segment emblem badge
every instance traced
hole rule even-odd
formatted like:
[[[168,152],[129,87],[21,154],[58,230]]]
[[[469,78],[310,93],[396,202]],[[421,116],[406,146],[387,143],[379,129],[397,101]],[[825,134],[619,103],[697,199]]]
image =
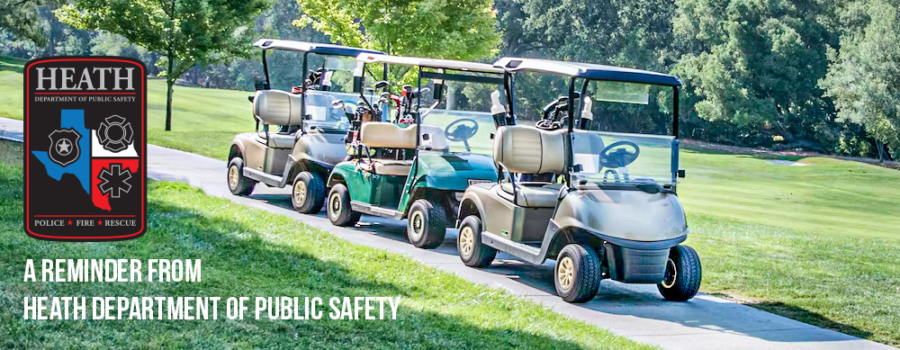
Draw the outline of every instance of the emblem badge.
[[[25,171],[24,220],[25,233],[36,239],[62,241],[108,241],[132,239],[142,236],[147,229],[146,136],[146,65],[137,60],[121,57],[49,57],[33,60],[26,64],[24,72],[25,103],[24,114]]]
[[[64,167],[76,161],[81,155],[79,143],[81,136],[78,132],[70,128],[71,129],[58,129],[52,132],[49,136],[51,142],[51,146],[48,153],[49,158],[54,162]]]

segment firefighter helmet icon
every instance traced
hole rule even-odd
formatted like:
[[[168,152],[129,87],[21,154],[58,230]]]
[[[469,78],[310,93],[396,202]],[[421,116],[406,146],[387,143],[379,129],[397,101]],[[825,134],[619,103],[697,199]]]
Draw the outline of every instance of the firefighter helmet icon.
[[[125,150],[132,143],[133,135],[133,131],[130,123],[123,118],[117,115],[113,115],[104,120],[97,131],[98,140],[104,149],[113,152],[119,152]]]
[[[51,144],[48,154],[49,158],[55,163],[64,167],[76,161],[80,156],[80,152],[79,141],[81,136],[78,132],[71,128],[66,129],[58,129],[53,131],[49,136]]]

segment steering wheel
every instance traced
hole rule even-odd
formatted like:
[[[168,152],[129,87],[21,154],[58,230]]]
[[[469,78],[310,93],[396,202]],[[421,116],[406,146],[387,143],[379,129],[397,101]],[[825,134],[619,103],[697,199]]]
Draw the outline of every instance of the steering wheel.
[[[476,120],[469,118],[461,118],[449,124],[444,131],[446,138],[451,141],[459,142],[463,142],[468,153],[471,150],[467,140],[475,136],[479,128],[479,126]]]
[[[638,145],[629,141],[619,141],[611,144],[604,148],[601,152],[601,165],[606,168],[618,168],[627,166],[636,160],[640,152]],[[633,152],[629,152],[626,148],[630,148],[633,148]]]

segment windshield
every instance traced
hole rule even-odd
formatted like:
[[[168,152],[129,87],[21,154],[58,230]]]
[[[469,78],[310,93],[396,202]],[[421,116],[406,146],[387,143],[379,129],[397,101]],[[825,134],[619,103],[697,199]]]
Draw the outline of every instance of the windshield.
[[[583,180],[600,185],[615,184],[624,184],[633,185],[649,183],[666,184],[674,184],[673,169],[673,152],[677,151],[674,137],[668,136],[621,133],[579,130],[574,134],[573,149],[573,157],[577,172],[573,173],[573,179]]]
[[[575,82],[576,99],[574,103],[575,114],[573,144],[573,158],[576,171],[572,174],[575,184],[584,181],[600,185],[674,184],[676,178],[678,149],[675,138],[671,136],[673,112],[671,108],[674,93],[673,87],[639,83],[603,81],[585,81],[580,79]],[[531,72],[516,75],[515,110],[519,125],[533,125],[546,129],[564,129],[568,127],[569,114],[568,87],[565,77]]]
[[[310,53],[307,57],[307,72],[302,72],[304,52],[299,52],[284,50],[268,50],[266,60],[269,71],[270,89],[286,91],[295,94],[301,94],[304,80],[307,80],[308,88],[306,94],[306,116],[303,123],[304,128],[308,131],[316,130],[326,132],[345,132],[350,127],[346,112],[355,111],[360,95],[353,93],[353,71],[357,65],[354,57],[325,55]],[[343,101],[345,105],[335,104],[336,101]]]
[[[580,95],[582,91],[587,99],[577,98],[575,105],[583,117],[587,117],[590,121],[585,129],[591,130],[656,135],[671,135],[673,113],[671,108],[673,99],[673,88],[669,86],[635,83],[604,81],[589,81],[586,86],[581,78],[575,81],[575,92]],[[515,112],[519,125],[534,125],[545,117],[548,106],[562,97],[566,97],[568,93],[568,78],[558,75],[526,71],[517,73],[515,77]],[[553,116],[556,108],[552,105],[548,113]],[[558,120],[562,120],[567,113],[560,113]]]
[[[309,90],[306,95],[306,109],[307,119],[304,120],[303,125],[307,130],[316,129],[326,132],[345,132],[349,127],[349,121],[347,116],[347,112],[351,113],[356,110],[359,99],[359,94],[322,91]]]
[[[491,112],[491,94],[496,92],[500,97],[504,94],[502,84],[455,81],[442,81],[443,84],[435,85],[434,79],[422,79],[423,90],[421,104],[419,108],[424,133],[432,132],[436,136],[423,136],[422,148],[445,149],[451,152],[465,152],[492,155],[492,144],[491,135],[496,131]],[[502,76],[470,72],[465,75],[500,78]],[[440,92],[440,96],[435,96],[435,88]],[[431,144],[423,138],[431,138]]]

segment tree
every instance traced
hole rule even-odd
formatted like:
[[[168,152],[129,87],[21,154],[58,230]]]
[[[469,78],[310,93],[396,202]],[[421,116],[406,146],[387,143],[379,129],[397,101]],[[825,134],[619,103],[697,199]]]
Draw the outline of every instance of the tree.
[[[672,21],[675,11],[674,1],[670,0],[569,0],[561,2],[554,0],[498,0],[497,5],[504,30],[503,47],[506,55],[537,57],[621,66],[665,72],[674,61],[672,53]],[[532,120],[540,117],[541,107],[553,100],[563,91],[567,83],[564,79],[543,74],[520,74],[516,79],[518,104],[517,116],[525,120]],[[634,132],[665,133],[671,124],[671,114],[658,113],[658,108],[642,108],[639,113],[631,113],[632,118],[611,118],[619,113],[606,108],[616,108],[611,105],[595,104],[595,117],[599,121],[593,125],[609,130]],[[652,99],[650,104],[657,104],[656,99]]]
[[[38,11],[41,6],[55,5],[62,1],[56,0],[0,0],[0,28],[6,29],[19,38],[29,39],[39,46],[43,46],[47,44],[47,39],[39,26],[41,18],[39,11]]]
[[[167,105],[165,131],[171,130],[172,99],[175,81],[186,71],[196,64],[206,64],[249,54],[252,31],[249,27],[257,17],[269,4],[266,0],[174,0],[152,1],[114,0],[73,0],[72,4],[64,6],[56,13],[60,20],[78,28],[106,31],[124,36],[130,42],[162,55],[165,61],[167,86]]]
[[[827,45],[835,43],[836,36],[817,20],[827,12],[827,3],[804,0],[778,0],[768,1],[746,0],[678,0],[674,28],[676,39],[683,54],[673,72],[685,80],[687,86],[684,106],[687,110],[693,107],[701,118],[711,121],[724,121],[739,126],[753,126],[757,129],[769,128],[789,142],[808,148],[824,151],[829,150],[825,146],[833,143],[836,137],[834,120],[836,115],[831,99],[823,98],[824,91],[817,82],[826,75],[828,64],[826,54]]]
[[[821,86],[827,90],[827,96],[833,98],[838,109],[838,116],[844,119],[863,123],[867,131],[878,140],[891,146],[895,153],[900,154],[900,12],[897,1],[874,0],[863,2],[853,3],[846,13],[845,23],[857,24],[849,27],[840,39],[840,51],[833,49],[829,50],[830,67],[826,78],[821,81]]]
[[[500,39],[495,27],[495,13],[490,0],[460,0],[456,1],[434,0],[389,1],[379,0],[297,0],[303,12],[295,24],[301,27],[309,26],[329,36],[331,40],[349,46],[380,50],[392,54],[466,60],[473,60],[494,54]]]

